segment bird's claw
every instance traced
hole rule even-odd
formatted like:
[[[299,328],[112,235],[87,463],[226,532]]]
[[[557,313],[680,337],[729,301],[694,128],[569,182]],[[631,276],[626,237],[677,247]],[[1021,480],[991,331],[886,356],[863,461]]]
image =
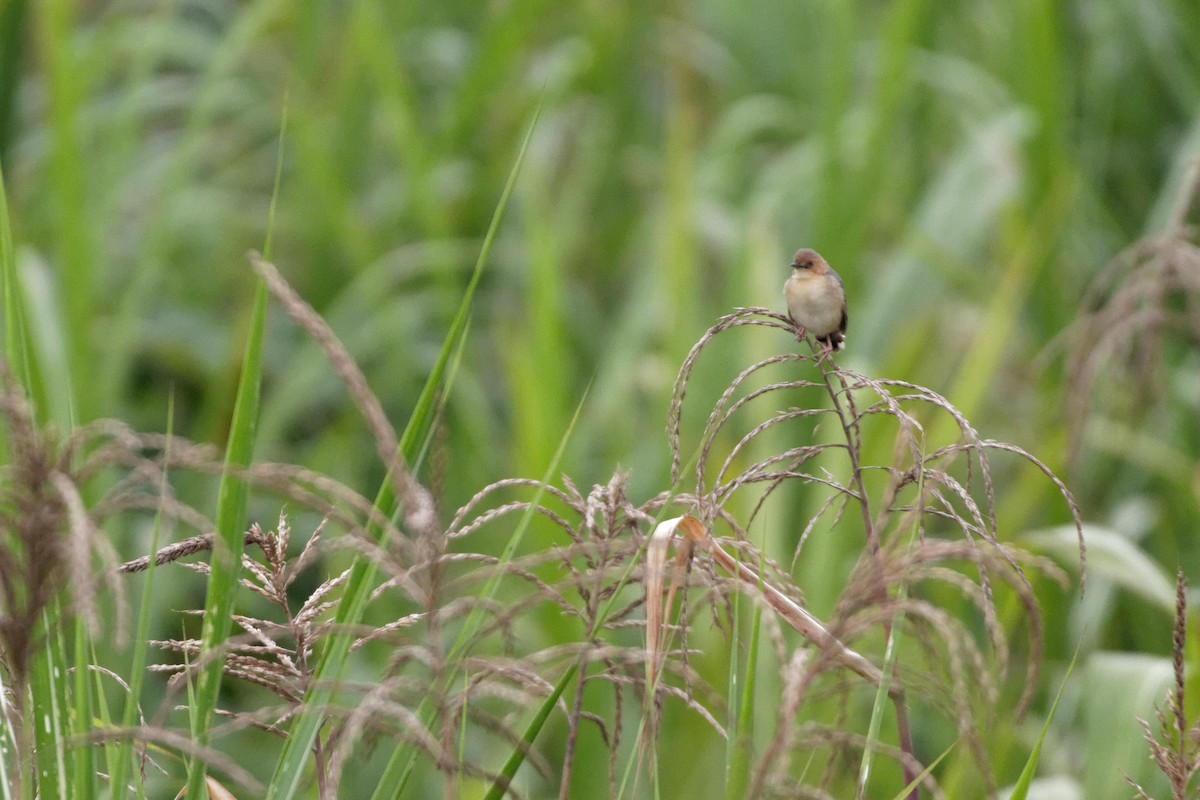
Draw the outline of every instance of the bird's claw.
[[[826,359],[831,359],[834,349],[832,345],[827,343],[821,342],[817,348],[816,358],[814,364],[816,366],[821,366]]]

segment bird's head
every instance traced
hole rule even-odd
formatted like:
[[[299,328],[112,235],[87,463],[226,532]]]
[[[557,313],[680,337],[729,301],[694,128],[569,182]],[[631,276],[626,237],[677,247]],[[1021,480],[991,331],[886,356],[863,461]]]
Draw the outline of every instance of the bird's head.
[[[814,250],[806,248],[797,251],[793,257],[790,265],[794,273],[807,274],[818,276],[828,272],[829,268],[824,259]]]

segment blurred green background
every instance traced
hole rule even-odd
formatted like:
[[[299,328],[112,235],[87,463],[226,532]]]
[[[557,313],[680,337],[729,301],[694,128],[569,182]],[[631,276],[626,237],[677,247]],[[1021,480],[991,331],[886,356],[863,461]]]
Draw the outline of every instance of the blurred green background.
[[[1156,790],[1135,716],[1151,718],[1169,677],[1171,572],[1200,580],[1200,355],[1187,341],[1167,340],[1157,378],[1129,414],[1125,372],[1105,371],[1091,400],[1078,458],[1069,451],[1063,338],[1094,275],[1123,248],[1162,231],[1189,162],[1200,156],[1200,5],[1193,0],[1013,0],[545,2],[289,2],[285,0],[0,0],[0,151],[18,252],[45,349],[61,354],[76,419],[119,418],[143,430],[164,429],[168,388],[176,392],[178,433],[222,445],[231,411],[254,281],[243,253],[263,246],[283,109],[288,119],[273,260],[350,348],[397,425],[407,418],[444,338],[524,134],[540,107],[529,153],[476,302],[468,341],[426,479],[446,515],[486,484],[507,476],[541,477],[590,384],[561,468],[584,488],[627,467],[635,503],[669,487],[666,410],[678,364],[705,329],[736,305],[778,308],[789,256],[799,245],[818,248],[846,280],[851,331],[842,363],[876,377],[915,381],[946,395],[984,435],[1034,451],[1076,491],[1093,544],[1088,592],[1041,592],[1049,629],[1044,689],[1052,696],[1077,643],[1082,653],[1043,757],[1043,774],[1064,779],[1044,797],[1126,798],[1126,773]],[[322,470],[369,494],[383,476],[364,426],[317,350],[276,308],[270,321],[258,456]],[[1000,471],[1001,536],[1075,563],[1061,530],[1067,509],[1039,475]],[[750,361],[796,346],[784,336],[749,335],[702,361],[683,428],[692,441],[722,385]],[[1044,697],[1027,721],[997,733],[994,768],[1002,785],[1014,780],[1045,713]],[[796,579],[815,608],[829,608],[841,587],[825,567],[800,564]],[[688,750],[686,732],[668,736],[667,751]],[[949,779],[964,798],[979,790],[968,778]],[[719,763],[724,745],[703,737]]]

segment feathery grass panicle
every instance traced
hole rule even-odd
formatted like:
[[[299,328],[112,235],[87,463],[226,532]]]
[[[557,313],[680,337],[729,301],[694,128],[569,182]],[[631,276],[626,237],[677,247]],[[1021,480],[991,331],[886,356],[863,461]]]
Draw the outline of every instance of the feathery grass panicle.
[[[92,784],[95,779],[88,736],[94,727],[88,710],[88,640],[100,632],[99,588],[103,582],[112,592],[116,620],[111,632],[116,641],[124,641],[128,614],[123,592],[110,569],[98,569],[95,562],[116,563],[111,547],[100,533],[98,518],[86,505],[76,455],[68,440],[52,427],[39,427],[30,402],[5,359],[0,359],[0,417],[6,425],[8,461],[0,473],[0,656],[4,697],[0,715],[0,758],[5,760],[6,789],[51,792],[65,777],[62,766],[72,757],[75,782]],[[75,619],[73,738],[80,747],[68,757],[57,709],[46,706],[66,704],[66,695],[53,693],[66,682],[64,634],[72,615]]]
[[[1178,337],[1193,349],[1200,343],[1200,240],[1195,223],[1189,223],[1189,215],[1200,206],[1200,160],[1193,161],[1174,200],[1163,230],[1152,233],[1119,253],[1093,280],[1080,306],[1083,313],[1066,332],[1067,362],[1066,396],[1072,448],[1077,455],[1083,443],[1084,427],[1095,404],[1119,403],[1123,412],[1137,417],[1157,403],[1170,354],[1165,345],[1169,337]],[[1113,380],[1103,380],[1108,369],[1113,369]]]
[[[584,729],[592,728],[608,749],[608,782],[619,793],[630,694],[644,710],[637,726],[637,774],[646,768],[667,703],[679,703],[723,737],[723,698],[692,664],[695,619],[706,606],[718,631],[735,625],[731,597],[740,592],[762,605],[787,696],[750,779],[757,791],[776,792],[793,779],[799,753],[836,752],[812,786],[829,785],[842,762],[869,752],[887,756],[937,797],[940,790],[913,750],[905,711],[909,696],[950,718],[986,774],[988,764],[977,734],[996,702],[1012,655],[995,609],[994,585],[1005,585],[1028,617],[1031,659],[1018,714],[1032,691],[1042,644],[1040,618],[1028,570],[1058,576],[1050,565],[1002,542],[990,458],[997,451],[1016,455],[1050,477],[1079,528],[1079,515],[1069,491],[1038,459],[1020,448],[983,438],[945,398],[914,383],[876,379],[795,352],[766,357],[738,371],[713,403],[697,441],[693,484],[634,503],[624,471],[584,492],[564,475],[561,488],[526,479],[500,479],[479,491],[440,529],[430,497],[395,457],[395,435],[353,361],[319,319],[264,261],[254,260],[273,290],[325,349],[364,410],[410,514],[407,536],[362,495],[318,473],[288,464],[257,463],[231,470],[248,485],[324,517],[297,557],[288,557],[292,526],[283,515],[271,532],[252,524],[243,535],[259,556],[243,555],[241,590],[268,600],[274,615],[233,614],[239,632],[221,649],[225,676],[269,689],[280,702],[248,710],[218,709],[223,733],[250,727],[281,737],[314,688],[313,654],[326,636],[353,634],[352,652],[388,650],[383,675],[368,685],[342,682],[338,701],[323,710],[327,728],[312,750],[319,793],[334,796],[363,738],[413,748],[453,791],[464,780],[507,782],[508,778],[454,744],[467,730],[502,747],[526,748],[517,725],[519,711],[555,695],[553,676],[575,676],[574,691],[556,700],[569,731],[561,764],[550,766],[534,750],[524,753],[547,780],[557,772],[560,797],[568,795]],[[42,521],[77,533],[63,553],[80,554],[105,518],[154,510],[195,533],[160,549],[153,561],[164,566],[214,547],[214,524],[198,510],[161,491],[165,471],[220,476],[223,466],[216,450],[103,421],[71,434],[63,449],[79,464],[74,477],[56,468],[12,393],[4,400],[18,464],[46,479],[13,483],[52,488]],[[751,542],[749,531],[777,492],[795,482],[818,492],[812,517],[794,521],[793,566],[811,539],[832,527],[861,529],[863,550],[827,620],[808,611],[790,567]],[[323,580],[298,605],[289,592],[301,572],[317,563],[319,543],[328,524],[346,533],[329,544],[367,556],[382,576],[367,602],[389,616],[343,629],[328,619],[348,572]],[[740,309],[718,321],[692,349],[680,370],[667,416],[675,485],[683,479],[683,413],[689,377],[706,346],[729,330],[757,325],[794,335],[788,319],[763,309]],[[808,703],[847,702],[865,685],[886,688],[900,724],[898,748],[859,733],[849,716],[836,725],[803,722]],[[682,512],[677,533],[702,556],[681,551],[668,590],[661,578],[666,563],[646,558],[648,530],[672,510]],[[529,514],[547,523],[559,543],[500,559],[489,541]],[[156,641],[180,660],[150,668],[172,675],[176,689],[207,666],[199,639]],[[550,608],[572,622],[574,642],[542,641],[523,634],[526,619]],[[901,628],[908,643],[887,676],[874,653],[878,632]],[[831,418],[841,437],[792,443],[773,453],[762,448]],[[74,486],[115,467],[122,473],[88,510]],[[944,604],[949,589],[982,619],[984,636]],[[931,417],[948,416],[957,439],[928,444]],[[869,462],[883,421],[891,424],[890,461]],[[613,700],[605,714],[595,709],[588,686],[605,687]],[[825,395],[829,405],[792,407],[786,399]],[[645,628],[647,646],[630,644],[626,632]],[[122,573],[146,569],[148,556],[123,564]],[[95,588],[77,579],[78,598],[91,598]],[[460,641],[462,619],[480,619]],[[808,643],[788,640],[787,627]],[[366,537],[370,525],[385,535]]]
[[[237,632],[222,649],[224,676],[265,688],[280,701],[250,709],[219,709],[219,735],[249,727],[282,737],[317,685],[312,657],[326,637],[351,635],[353,653],[385,653],[377,681],[338,683],[337,701],[322,708],[325,726],[311,753],[320,796],[335,796],[363,740],[412,749],[453,794],[467,781],[509,782],[484,756],[455,745],[464,736],[518,752],[549,782],[556,774],[561,798],[569,795],[585,731],[593,730],[607,749],[607,781],[615,794],[632,768],[639,781],[653,757],[667,703],[677,703],[722,737],[725,700],[694,664],[696,619],[706,607],[716,630],[728,633],[736,622],[732,598],[738,592],[762,607],[786,695],[749,778],[757,792],[776,793],[795,780],[802,753],[833,755],[805,784],[819,794],[847,763],[868,753],[884,756],[937,798],[942,791],[916,755],[906,720],[909,697],[950,719],[986,775],[989,766],[977,733],[990,717],[1013,656],[995,608],[995,587],[1004,586],[1028,618],[1031,657],[1018,714],[1032,693],[1043,636],[1029,571],[1060,577],[1052,566],[1003,542],[990,459],[997,451],[1014,455],[1046,474],[1063,496],[1078,529],[1080,517],[1068,490],[1043,463],[1020,448],[983,438],[944,397],[913,383],[876,379],[795,352],[769,356],[738,371],[713,403],[696,443],[695,472],[682,492],[684,405],[691,373],[708,343],[730,330],[757,325],[794,335],[788,319],[763,309],[740,309],[718,321],[692,349],[679,372],[667,418],[675,486],[638,504],[628,496],[629,475],[621,470],[584,493],[565,475],[558,487],[527,479],[504,479],[482,488],[437,529],[431,498],[395,457],[395,435],[353,361],[318,319],[263,262],[255,261],[290,311],[321,342],[357,398],[411,510],[407,536],[359,493],[317,473],[286,463],[233,468],[247,484],[324,518],[296,557],[288,556],[292,526],[282,514],[271,532],[252,524],[246,532],[240,589],[268,601],[272,614],[233,614]],[[86,478],[116,466],[123,473],[88,511],[92,532],[102,519],[154,510],[195,533],[158,550],[153,561],[163,566],[214,547],[213,524],[202,512],[158,490],[166,471],[218,476],[223,466],[215,450],[108,422],[75,432],[67,441]],[[835,525],[846,536],[861,525],[862,554],[845,574],[842,594],[825,620],[808,610],[792,570],[804,547]],[[290,595],[298,574],[318,563],[319,542],[367,557],[383,579],[367,595],[373,622],[339,627],[329,618],[349,571],[323,580],[300,602]],[[752,543],[750,534],[777,492],[795,483],[816,493],[813,516],[792,522],[795,550],[776,555]],[[897,711],[899,746],[857,732],[860,722],[847,713],[835,723],[805,721],[808,705],[834,702],[849,709],[853,696],[880,686]],[[552,766],[520,735],[520,713],[552,697],[568,728],[561,763]],[[150,668],[171,675],[176,690],[207,666],[199,639],[156,641],[179,660]],[[530,517],[544,522],[556,543],[498,558],[493,541]],[[567,642],[530,637],[526,621],[548,609],[570,621],[575,639]],[[784,444],[778,452],[764,452],[763,442],[784,442],[818,420],[834,420],[841,436]],[[53,520],[64,526],[84,513],[80,498],[58,485]],[[875,655],[879,632],[903,631],[905,645],[893,664]],[[643,710],[636,723],[637,758],[623,767],[633,702]],[[926,442],[932,417],[950,418],[953,441]],[[673,510],[681,513],[664,541],[650,546],[649,531]],[[682,548],[667,588],[665,554],[646,556],[674,541]],[[982,629],[946,605],[947,591],[982,621]],[[823,396],[829,405],[792,407],[789,398]],[[148,556],[123,564],[122,573],[145,569]],[[593,699],[601,687],[611,699],[603,713]],[[646,646],[631,643],[627,632],[645,629]],[[559,696],[559,683],[574,676],[574,691]],[[870,461],[875,452],[891,452],[891,460]],[[328,539],[327,525],[349,534]],[[15,430],[29,428],[17,412]]]
[[[773,607],[816,648],[816,656],[804,661],[804,686],[846,667],[879,687],[880,669],[851,648],[869,647],[877,631],[889,638],[897,625],[912,644],[902,649],[890,689],[897,711],[900,761],[910,784],[920,771],[906,726],[905,689],[951,716],[985,777],[990,769],[980,735],[998,698],[999,683],[1009,668],[1010,648],[996,611],[994,582],[1008,586],[1028,618],[1031,655],[1016,713],[1024,711],[1035,687],[1043,644],[1040,613],[1026,570],[1032,568],[1062,580],[1056,568],[1002,541],[991,459],[999,452],[1012,453],[1046,475],[1062,497],[1078,533],[1081,562],[1084,556],[1081,516],[1069,490],[1038,458],[1020,448],[981,437],[969,421],[940,394],[910,382],[871,378],[828,361],[791,353],[763,359],[737,373],[716,401],[697,448],[695,495],[685,498],[693,503],[701,528],[750,508],[749,521],[729,526],[739,547],[736,559],[714,542],[705,549],[727,573],[741,576],[741,589]],[[818,621],[798,606],[790,612],[783,598],[793,580],[783,571],[763,579],[750,567],[770,560],[746,541],[745,531],[774,493],[795,481],[811,488],[816,516],[795,521],[793,564],[816,530],[851,525],[859,518],[864,547],[829,620]],[[705,346],[732,328],[756,325],[797,333],[790,320],[766,309],[745,308],[719,319],[692,348],[678,374],[667,421],[674,483],[683,479],[682,420],[689,379]],[[788,727],[799,722],[799,706],[786,724],[779,723],[755,778],[758,789],[779,770],[778,762],[795,738]],[[824,439],[800,438],[780,452],[762,453],[756,442],[778,443],[832,414],[842,435]],[[938,585],[956,591],[982,618],[986,635],[979,643],[970,623],[932,599],[945,593]],[[707,466],[724,430],[739,424],[743,429],[711,478]],[[929,442],[927,436],[937,415],[948,416],[958,437],[950,442]],[[815,388],[824,390],[828,407],[791,407],[790,399]],[[888,434],[883,420],[892,424],[891,462],[868,463],[870,453],[884,451],[875,440]],[[792,659],[780,661],[784,685],[796,686]],[[856,739],[840,730],[823,742],[845,747]],[[840,679],[833,684],[839,694],[853,691],[852,684]],[[869,740],[862,745],[877,751],[881,743]],[[994,652],[994,671],[984,648]]]
[[[99,626],[97,601],[98,581],[105,580],[118,604],[118,632],[124,632],[124,597],[118,585],[92,563],[96,553],[111,563],[115,560],[106,540],[99,534],[99,516],[85,505],[81,488],[87,470],[76,463],[74,441],[51,429],[39,429],[22,388],[17,384],[6,362],[0,358],[0,415],[7,429],[10,462],[3,470],[4,485],[0,524],[0,664],[9,672],[20,703],[30,655],[39,635],[41,615],[62,590],[69,589],[72,610],[86,621],[94,634]]]
[[[1172,645],[1174,679],[1168,692],[1164,706],[1157,711],[1158,731],[1154,733],[1146,720],[1139,719],[1154,764],[1170,783],[1172,800],[1186,800],[1195,794],[1193,786],[1200,771],[1200,716],[1190,726],[1187,721],[1185,706],[1185,655],[1187,620],[1187,586],[1181,567],[1176,573],[1176,603]],[[1131,779],[1126,778],[1141,800],[1152,800],[1146,791]]]
[[[23,701],[29,662],[42,613],[65,583],[68,569],[66,561],[71,552],[66,545],[67,511],[61,494],[49,482],[57,467],[56,447],[50,433],[37,430],[24,395],[13,379],[6,363],[0,363],[0,409],[7,427],[11,464],[6,468],[4,507],[0,520],[3,530],[3,540],[0,544],[0,584],[3,588],[3,607],[0,611],[0,639],[3,643],[3,665],[8,673],[18,707]]]
[[[235,614],[234,621],[243,630],[243,636],[232,639],[227,650],[225,674],[265,687],[293,706],[300,704],[310,675],[308,664],[314,642],[326,627],[320,619],[334,605],[327,597],[345,578],[345,573],[320,583],[299,608],[293,609],[288,591],[302,570],[311,564],[325,521],[315,530],[294,562],[290,561],[287,553],[292,527],[282,514],[275,530],[264,533],[256,523],[245,533],[245,543],[256,545],[263,558],[259,561],[244,554],[242,588],[263,597],[279,612],[281,620],[273,621]],[[150,669],[172,674],[177,679],[195,676],[202,666],[199,640],[189,639],[154,642],[157,646],[188,656],[184,664],[156,664]],[[158,552],[156,564],[170,563],[187,554],[211,547],[212,539],[210,535],[193,539]]]
[[[55,431],[38,429],[22,392],[4,364],[0,362],[0,411],[7,425],[9,453],[4,508],[0,515],[5,534],[0,542],[0,584],[4,589],[0,614],[0,663],[6,671],[12,706],[5,705],[10,724],[22,720],[28,662],[39,639],[43,613],[61,592],[70,589],[71,608],[97,630],[97,594],[102,582],[113,590],[118,639],[128,616],[117,574],[141,571],[149,565],[148,555],[112,569],[98,569],[92,564],[95,552],[111,565],[118,561],[99,526],[122,516],[161,512],[166,521],[197,532],[156,552],[155,563],[162,565],[214,547],[214,523],[196,508],[175,498],[163,477],[168,470],[219,477],[224,467],[215,448],[157,434],[140,434],[119,421],[103,420],[80,428],[61,438]],[[271,600],[283,613],[283,624],[234,615],[244,634],[230,644],[229,674],[271,689],[295,708],[303,694],[312,642],[329,627],[322,618],[332,605],[328,599],[345,575],[325,581],[311,594],[308,602],[292,612],[286,592],[301,570],[314,563],[320,527],[290,567],[284,556],[291,527],[283,519],[275,532],[266,534],[254,525],[244,535],[246,544],[257,544],[265,556],[262,563],[247,559],[244,587]],[[397,543],[406,541],[369,501],[328,477],[293,465],[258,464],[230,470],[259,490],[280,495],[298,509],[316,511],[344,531],[359,535],[371,523]],[[167,647],[188,655],[191,674],[203,666],[197,640],[166,642]],[[245,714],[245,722],[273,729],[293,712],[287,709],[266,722]],[[163,738],[144,726],[125,733],[147,743]],[[207,759],[208,749],[182,748],[184,753]],[[29,745],[18,740],[17,749],[29,751]]]

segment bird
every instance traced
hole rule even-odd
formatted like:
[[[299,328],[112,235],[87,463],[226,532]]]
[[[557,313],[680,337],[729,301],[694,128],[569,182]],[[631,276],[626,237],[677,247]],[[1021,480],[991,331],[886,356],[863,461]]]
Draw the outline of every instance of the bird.
[[[798,339],[810,332],[822,346],[822,359],[843,347],[848,320],[846,296],[841,278],[814,249],[802,248],[795,253],[790,265],[792,273],[785,283],[783,291],[789,316],[802,331],[798,333]]]

